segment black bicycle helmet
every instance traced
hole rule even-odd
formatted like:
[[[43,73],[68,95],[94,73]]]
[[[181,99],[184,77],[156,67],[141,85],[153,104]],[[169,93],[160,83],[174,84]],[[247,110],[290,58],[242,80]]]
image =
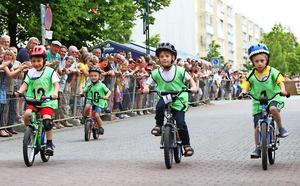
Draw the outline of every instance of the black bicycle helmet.
[[[97,73],[101,74],[100,68],[93,66],[89,69],[89,73],[92,72],[99,72]]]
[[[162,51],[166,51],[166,50],[171,52],[175,57],[176,60],[177,56],[177,52],[174,46],[175,45],[173,45],[169,43],[161,43],[159,44],[158,44],[157,48],[155,52],[156,52],[156,56],[159,57],[159,55],[161,52]]]

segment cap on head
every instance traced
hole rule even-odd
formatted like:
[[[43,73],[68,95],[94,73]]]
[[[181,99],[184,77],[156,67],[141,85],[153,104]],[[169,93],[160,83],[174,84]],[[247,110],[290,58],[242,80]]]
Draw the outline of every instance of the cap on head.
[[[58,41],[56,40],[54,42],[53,40],[51,44],[53,45],[56,45],[60,47],[63,45]]]
[[[89,73],[92,72],[99,72],[97,73],[101,74],[100,68],[98,67],[93,66],[89,69]]]

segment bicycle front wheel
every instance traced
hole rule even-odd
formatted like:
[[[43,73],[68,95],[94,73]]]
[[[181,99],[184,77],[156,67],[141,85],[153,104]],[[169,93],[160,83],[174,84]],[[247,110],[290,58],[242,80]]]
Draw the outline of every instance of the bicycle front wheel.
[[[181,162],[182,154],[183,154],[182,149],[182,145],[178,143],[177,144],[177,145],[174,149],[174,159],[176,163],[180,163]]]
[[[85,141],[89,141],[91,136],[92,128],[92,122],[89,118],[88,120],[86,120],[84,129],[85,133],[84,135]]]
[[[23,141],[23,156],[25,164],[25,165],[29,167],[32,166],[35,158],[35,141],[35,136],[32,128],[28,126],[24,134]]]
[[[170,169],[172,167],[173,159],[173,149],[174,151],[173,144],[173,139],[172,128],[169,126],[167,126],[164,128],[163,139],[164,153],[165,165],[167,169]]]
[[[268,149],[268,159],[270,164],[273,165],[275,162],[275,153],[277,146],[277,139],[274,129],[271,131],[270,140],[271,145],[272,143],[272,147]]]
[[[268,148],[267,131],[267,125],[266,123],[262,123],[261,126],[261,150],[262,166],[263,170],[267,170],[268,162]]]

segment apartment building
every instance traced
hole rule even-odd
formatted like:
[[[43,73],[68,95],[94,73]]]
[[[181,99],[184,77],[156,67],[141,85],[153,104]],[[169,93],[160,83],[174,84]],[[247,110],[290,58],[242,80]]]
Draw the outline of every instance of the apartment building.
[[[236,12],[235,17],[235,22],[236,28],[235,26],[236,40],[236,65],[237,69],[241,69],[248,59],[248,49],[251,44],[260,42],[262,38],[263,29],[256,24],[251,21],[244,16]]]
[[[245,17],[235,12],[233,7],[224,3],[222,0],[172,0],[170,6],[154,14],[155,19],[155,24],[150,27],[150,35],[160,34],[161,41],[167,41],[172,43],[179,49],[188,53],[202,57],[207,55],[209,45],[214,39],[220,46],[220,52],[226,62],[232,63],[234,69],[240,69],[247,59],[246,56],[246,49],[252,42],[259,41],[261,37],[262,29],[257,25],[249,20]],[[142,20],[137,20],[135,28],[133,29],[132,40],[138,42],[145,42],[145,37],[142,33]]]

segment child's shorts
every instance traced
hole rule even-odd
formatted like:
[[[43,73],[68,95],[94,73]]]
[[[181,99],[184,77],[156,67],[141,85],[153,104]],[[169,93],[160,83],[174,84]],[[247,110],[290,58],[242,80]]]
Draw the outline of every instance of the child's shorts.
[[[262,118],[262,112],[255,114],[253,119],[254,123],[254,127],[255,129],[258,125],[258,121]],[[280,112],[280,110],[279,106],[281,105],[279,102],[275,101],[271,101],[267,109],[267,112],[269,112],[269,107],[273,106],[277,107]]]
[[[27,105],[26,110],[28,109],[32,109],[31,110],[37,113],[38,112],[40,113],[41,117],[42,119],[44,115],[48,115],[52,116],[53,114],[53,109],[49,107],[39,108],[35,106],[31,105]]]

